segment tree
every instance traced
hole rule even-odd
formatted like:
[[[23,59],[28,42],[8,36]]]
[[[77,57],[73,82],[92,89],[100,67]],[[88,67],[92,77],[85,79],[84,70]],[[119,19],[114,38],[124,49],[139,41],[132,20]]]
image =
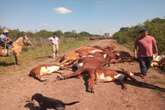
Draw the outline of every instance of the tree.
[[[54,32],[57,36],[63,36],[64,35],[62,31],[60,30],[58,30]]]
[[[165,41],[165,18],[155,18],[151,20],[146,20],[143,24],[139,24],[135,26],[129,27],[123,27],[117,32],[113,35],[113,38],[117,40],[118,42],[127,46],[130,48],[133,48],[133,45],[132,45],[139,31],[139,29],[141,29],[143,27],[147,28],[147,29],[151,35],[155,36],[155,37],[157,41],[158,46],[160,53],[165,53],[165,45],[164,47]]]

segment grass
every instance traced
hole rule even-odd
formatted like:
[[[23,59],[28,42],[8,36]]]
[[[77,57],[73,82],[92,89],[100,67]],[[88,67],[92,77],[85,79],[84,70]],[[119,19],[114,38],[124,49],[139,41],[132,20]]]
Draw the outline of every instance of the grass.
[[[24,48],[22,53],[21,54],[19,60],[20,58],[21,65],[20,65],[16,67],[14,67],[14,57],[1,57],[0,60],[0,75],[15,73],[16,72],[27,67],[27,65],[36,60],[43,59],[49,58],[47,57],[51,55],[51,47],[47,42],[41,41],[39,42],[35,42],[35,46],[33,47],[28,48]],[[71,38],[66,38],[62,40],[61,39],[60,49],[60,53],[63,53],[71,49],[77,48],[83,45],[85,45],[89,43],[89,41],[85,39],[78,40]]]

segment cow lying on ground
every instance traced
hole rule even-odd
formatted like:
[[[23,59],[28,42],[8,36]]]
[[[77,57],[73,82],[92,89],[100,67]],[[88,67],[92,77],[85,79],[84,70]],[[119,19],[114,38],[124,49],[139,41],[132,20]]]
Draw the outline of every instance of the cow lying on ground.
[[[98,46],[85,46],[81,47],[76,50],[75,50],[79,55],[81,57],[85,57],[89,55],[89,54],[93,54],[97,52],[103,52],[102,48]]]
[[[41,109],[42,110],[52,109],[57,110],[65,110],[65,106],[68,105],[73,105],[77,103],[79,103],[79,101],[75,101],[70,103],[65,103],[59,100],[47,97],[42,95],[43,94],[37,93],[33,95],[31,99],[33,102],[33,100],[37,101]]]
[[[84,75],[88,77],[87,80],[84,80],[86,85],[86,91],[89,92],[94,93],[94,88],[93,88],[95,83],[98,82],[102,82],[107,83],[105,82],[110,82],[114,81],[119,83],[122,87],[122,89],[126,89],[125,85],[124,84],[124,83],[127,79],[128,78],[133,81],[137,80],[132,77],[133,73],[125,71],[121,70],[123,71],[118,70],[114,70],[107,68],[102,67],[100,68],[93,69],[89,68],[84,68],[78,69],[75,73],[71,73],[71,74],[59,77],[58,77],[60,80],[65,79],[67,79],[75,77],[81,77],[79,76],[83,77]]]
[[[66,54],[61,58],[60,63],[64,66],[71,65],[78,59],[84,57],[95,56],[95,54],[99,54],[97,53],[103,54],[105,55],[106,53],[107,57],[111,57],[110,56],[112,57],[112,54],[114,57],[113,49],[115,47],[110,47],[102,48],[98,46],[92,46],[94,47],[88,46],[84,46],[80,48],[73,51],[71,51]]]
[[[61,76],[60,78],[60,76],[57,78],[62,79],[66,79],[74,77],[78,77],[80,78],[85,74],[87,74],[88,78],[86,85],[86,91],[90,92],[94,92],[93,88],[94,84],[94,82],[98,80],[98,81],[102,80],[104,82],[117,81],[121,84],[123,89],[125,88],[124,83],[124,79],[129,78],[132,80],[136,80],[130,76],[132,75],[125,71],[117,71],[106,68],[103,67],[105,63],[106,62],[100,59],[97,59],[97,57],[85,57],[87,58],[80,59],[78,62],[77,66],[77,70],[73,73]]]
[[[155,56],[154,54],[153,59],[151,63],[151,67],[159,67],[161,64],[163,60],[164,58],[165,60],[165,55],[161,55]]]
[[[117,60],[118,63],[129,62],[135,61],[134,57],[128,52],[124,51],[116,51],[116,53],[118,57],[118,62]]]
[[[68,78],[75,77],[75,76],[80,78],[81,76],[81,74],[77,71],[81,71],[82,68],[89,68],[93,70],[97,69],[96,68],[104,66],[106,63],[105,58],[104,60],[104,56],[102,57],[97,57],[99,56],[95,57],[97,56],[93,57],[86,57],[78,59],[76,63],[72,66],[72,70],[77,73],[64,75],[64,78]],[[97,55],[99,55],[98,53]]]
[[[70,61],[78,59],[80,57],[85,56],[89,54],[91,54],[97,52],[102,52],[102,50],[100,49],[95,48],[97,47],[88,46],[84,46],[79,48],[75,50],[73,50],[68,52],[61,58],[60,63],[66,63]]]
[[[88,75],[90,76],[88,82],[88,91],[90,92],[94,92],[94,89],[93,88],[95,83],[94,82],[94,81],[99,82],[104,82],[102,83],[110,82],[114,81],[119,83],[121,85],[122,89],[126,89],[125,85],[124,84],[124,83],[127,79],[128,78],[133,81],[137,80],[132,77],[133,73],[125,71],[126,70],[113,70],[109,68],[101,67],[99,68],[97,68],[94,73],[94,75]]]
[[[63,65],[65,67],[71,67],[78,61],[83,60],[83,62],[93,62],[90,60],[99,60],[101,63],[102,65],[104,62],[104,65],[108,65],[109,67],[110,63],[112,63],[117,60],[118,57],[114,50],[110,47],[106,47],[103,52],[97,52],[90,54],[88,54],[88,55],[84,57],[80,57],[79,59],[73,61],[72,63]]]
[[[160,68],[161,67],[165,67],[165,58],[163,58],[163,60],[162,58],[160,62],[159,63]]]
[[[31,70],[29,74],[29,76],[33,77],[38,80],[40,81],[44,81],[47,80],[43,78],[43,76],[51,74],[55,72],[57,72],[62,68],[60,66],[51,64],[42,64],[38,65]]]
[[[63,56],[61,58],[59,62],[64,65],[70,64],[71,63],[77,59],[79,58],[79,54],[78,53],[74,51],[71,51],[69,52]]]

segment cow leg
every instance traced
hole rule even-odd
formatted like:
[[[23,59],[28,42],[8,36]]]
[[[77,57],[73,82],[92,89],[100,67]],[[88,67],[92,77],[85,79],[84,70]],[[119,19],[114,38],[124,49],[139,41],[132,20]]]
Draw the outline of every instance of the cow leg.
[[[123,70],[121,71],[117,71],[117,72],[122,74],[125,75],[126,78],[128,78],[133,81],[136,81],[136,79],[129,75],[131,74],[127,71]]]
[[[117,79],[117,81],[121,86],[122,89],[127,89],[125,85],[124,84],[125,78],[121,79]]]
[[[91,70],[88,72],[89,76],[88,83],[88,87],[87,92],[89,92],[94,93],[94,89],[95,79],[95,70]]]
[[[78,69],[75,73],[71,73],[67,75],[63,75],[62,77],[58,78],[58,79],[62,80],[71,78],[81,76],[81,74],[83,71],[83,69]]]
[[[39,106],[41,107],[40,110],[47,110],[47,108],[45,107]]]
[[[36,76],[36,79],[40,81],[41,82],[43,82],[47,80],[40,75],[38,73]]]

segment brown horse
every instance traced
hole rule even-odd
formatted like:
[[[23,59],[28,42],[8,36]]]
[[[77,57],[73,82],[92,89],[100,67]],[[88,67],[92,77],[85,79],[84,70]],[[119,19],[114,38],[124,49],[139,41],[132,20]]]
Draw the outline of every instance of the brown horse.
[[[16,41],[12,43],[12,48],[8,50],[2,47],[0,47],[0,57],[4,56],[2,57],[14,55],[15,59],[15,63],[18,64],[19,64],[18,59],[19,56],[21,52],[23,47],[25,46],[32,45],[32,44],[28,37],[26,35],[23,37],[19,37]]]

